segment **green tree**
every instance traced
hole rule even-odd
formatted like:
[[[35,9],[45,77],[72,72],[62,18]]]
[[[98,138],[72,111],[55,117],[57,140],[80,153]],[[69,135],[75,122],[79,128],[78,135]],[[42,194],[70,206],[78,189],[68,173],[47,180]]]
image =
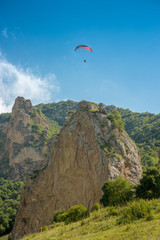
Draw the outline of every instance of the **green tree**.
[[[150,199],[155,198],[159,198],[160,196],[160,168],[156,167],[149,167],[143,174],[143,176],[141,180],[140,179],[140,183],[136,188],[136,196],[139,198]]]
[[[120,205],[124,204],[129,201],[133,199],[133,185],[128,181],[122,177],[119,177],[112,181],[106,181],[103,187],[102,186],[103,195],[100,201],[103,205],[104,207],[109,206],[114,206],[120,204]]]

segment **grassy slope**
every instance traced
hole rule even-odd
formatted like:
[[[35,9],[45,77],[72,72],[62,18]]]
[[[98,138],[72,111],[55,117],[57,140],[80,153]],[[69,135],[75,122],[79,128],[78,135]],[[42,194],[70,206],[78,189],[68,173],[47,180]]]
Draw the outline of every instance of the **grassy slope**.
[[[23,240],[32,240],[30,239],[39,240],[83,240],[81,239],[88,240],[102,240],[106,239],[111,240],[140,240],[144,239],[149,240],[156,240],[160,239],[160,210],[154,214],[154,219],[149,221],[145,219],[141,219],[133,222],[134,223],[123,225],[117,225],[117,220],[120,216],[112,216],[108,213],[110,208],[104,208],[99,211],[91,213],[90,217],[79,222],[73,223],[66,225],[63,223],[55,223],[49,226],[47,230],[29,235],[23,238]],[[7,240],[3,236],[0,240]],[[118,209],[121,213],[122,208]]]
[[[0,237],[0,240],[8,240],[8,235],[4,235],[6,236]]]
[[[116,217],[110,217],[110,219],[105,219],[101,220],[99,219],[94,219],[93,215],[92,217],[84,221],[85,223],[82,227],[80,222],[74,223],[67,225],[62,224],[59,226],[49,230],[37,234],[33,234],[29,236],[24,238],[24,240],[29,240],[33,239],[38,240],[64,240],[68,239],[73,240],[79,240],[83,239],[88,240],[101,240],[105,239],[114,240],[118,240],[122,239],[127,240],[143,240],[141,239],[155,240],[160,239],[160,219],[150,221],[140,220],[132,224],[126,225],[120,225],[115,226]]]

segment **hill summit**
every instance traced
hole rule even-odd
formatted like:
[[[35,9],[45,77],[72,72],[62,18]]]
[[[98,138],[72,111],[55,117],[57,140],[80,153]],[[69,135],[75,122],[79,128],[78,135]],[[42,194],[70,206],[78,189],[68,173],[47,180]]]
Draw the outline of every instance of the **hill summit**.
[[[105,105],[92,103],[90,102],[80,101],[78,110],[69,114],[65,123],[59,134],[54,137],[50,149],[50,159],[46,168],[38,172],[38,174],[27,181],[21,197],[21,201],[20,205],[11,236],[12,239],[18,239],[27,234],[39,231],[40,227],[51,223],[53,219],[53,213],[59,209],[69,209],[72,205],[82,204],[91,210],[93,205],[100,200],[102,193],[101,189],[105,181],[115,179],[116,177],[123,176],[131,182],[137,184],[142,175],[141,162],[138,150],[135,144],[124,130],[116,126],[108,117]]]

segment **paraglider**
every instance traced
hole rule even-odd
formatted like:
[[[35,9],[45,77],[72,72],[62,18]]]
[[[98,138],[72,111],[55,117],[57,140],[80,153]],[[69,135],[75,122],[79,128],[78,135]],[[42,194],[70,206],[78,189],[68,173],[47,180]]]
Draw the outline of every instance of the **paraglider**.
[[[76,47],[75,50],[75,51],[80,48],[83,48],[89,50],[91,53],[92,51],[92,50],[89,46],[85,45],[80,45]]]
[[[77,49],[83,48],[82,49],[90,50],[88,51],[92,52],[92,48],[86,45],[79,45],[75,48],[75,52]],[[85,64],[86,62],[86,60],[84,59]]]

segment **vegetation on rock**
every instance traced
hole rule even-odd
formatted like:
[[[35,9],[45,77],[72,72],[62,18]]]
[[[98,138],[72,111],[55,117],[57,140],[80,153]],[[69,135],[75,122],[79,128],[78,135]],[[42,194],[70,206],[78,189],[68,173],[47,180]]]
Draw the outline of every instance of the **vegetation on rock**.
[[[117,128],[121,130],[122,129],[124,129],[124,123],[121,118],[121,114],[116,110],[114,110],[113,113],[109,113],[108,115],[108,119],[112,122],[112,126],[115,128]]]
[[[0,130],[0,153],[4,145],[6,138],[6,134],[4,133]]]
[[[9,161],[8,153],[5,153],[1,160],[0,165],[0,179],[1,177],[4,178],[11,178],[13,168],[11,166],[10,168]]]

